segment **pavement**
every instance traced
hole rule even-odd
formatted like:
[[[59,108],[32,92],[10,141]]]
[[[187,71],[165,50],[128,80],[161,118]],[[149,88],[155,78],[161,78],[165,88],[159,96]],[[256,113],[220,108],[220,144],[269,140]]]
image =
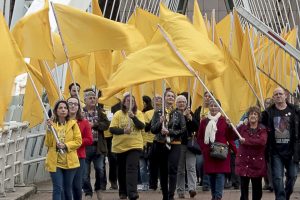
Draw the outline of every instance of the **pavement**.
[[[42,200],[52,200],[52,184],[50,180],[46,182],[41,182],[34,186],[16,187],[16,191],[14,192],[7,193],[7,196],[3,198],[0,198],[0,200]],[[139,200],[157,200],[162,199],[161,191],[140,191],[139,193],[140,197]],[[224,190],[223,200],[238,200],[240,197],[240,190],[235,190],[231,189],[229,190]],[[103,200],[119,200],[118,191],[116,190],[104,190],[103,193]],[[193,199],[209,200],[211,199],[210,192],[203,192],[199,186],[197,189],[197,196]],[[295,190],[290,200],[300,200],[300,179],[298,179],[295,186]],[[263,194],[262,200],[274,200],[275,198],[274,194],[268,191],[264,191]],[[188,192],[185,196],[185,199],[189,199]],[[92,200],[97,200],[96,195],[94,195]],[[175,199],[178,199],[178,196],[176,194]],[[251,191],[249,196],[251,200]]]

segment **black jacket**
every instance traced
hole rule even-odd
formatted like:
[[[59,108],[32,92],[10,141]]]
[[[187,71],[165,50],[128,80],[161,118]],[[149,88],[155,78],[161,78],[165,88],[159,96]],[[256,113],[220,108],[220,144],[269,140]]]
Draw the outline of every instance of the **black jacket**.
[[[182,134],[186,132],[186,122],[183,114],[179,111],[175,109],[172,112],[171,110],[169,121],[167,125],[166,124],[168,131],[169,129],[169,134],[171,142],[174,141],[181,141],[181,138]],[[155,111],[153,117],[151,121],[151,132],[156,135],[155,138],[156,141],[161,142],[166,142],[165,136],[161,134],[162,124],[161,122],[160,124],[160,117],[162,116],[162,112],[160,109],[159,111]]]
[[[292,146],[293,151],[293,155],[291,155],[294,162],[299,162],[300,158],[300,149],[299,128],[299,109],[295,106],[291,104],[287,103],[287,105],[292,111],[290,122],[290,135],[291,133],[290,143]],[[272,105],[266,110],[262,112],[262,124],[264,124],[268,129],[269,135],[268,133],[267,152],[269,156],[270,154],[273,150],[272,148],[276,145],[275,142],[275,129],[273,119],[276,109],[275,105]]]

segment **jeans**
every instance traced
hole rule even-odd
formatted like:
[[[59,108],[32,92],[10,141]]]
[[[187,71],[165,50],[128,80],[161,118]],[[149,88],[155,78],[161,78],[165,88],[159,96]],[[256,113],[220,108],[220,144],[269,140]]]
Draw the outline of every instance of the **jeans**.
[[[50,172],[51,179],[52,179],[53,188],[52,199],[55,200],[72,200],[72,184],[76,171],[79,168],[70,169],[66,169],[58,168],[57,167],[56,172]]]
[[[188,150],[186,145],[180,145],[181,150],[179,162],[178,166],[177,181],[177,193],[180,194],[184,194],[185,190],[185,177],[187,174],[187,177],[188,191],[192,191],[190,190],[196,191],[196,155],[190,151]]]
[[[225,181],[225,174],[209,174],[210,183],[211,189],[212,199],[221,199],[222,197]]]
[[[241,182],[241,195],[240,200],[248,200],[249,198],[249,183],[251,179],[252,189],[252,200],[261,200],[262,196],[262,177],[259,177],[253,178],[241,176],[240,178]]]
[[[297,177],[298,163],[293,162],[293,159],[285,159],[278,155],[271,155],[271,168],[272,172],[273,184],[275,195],[275,199],[278,200],[289,200],[290,197],[293,192],[294,185],[296,181]],[[285,187],[283,182],[284,176],[284,169],[286,169],[286,176]]]
[[[129,199],[134,199],[139,196],[138,195],[137,191],[138,173],[139,167],[138,169],[140,154],[141,156],[141,151],[139,150],[133,149],[135,150],[131,150],[121,153],[117,153],[118,169],[118,173],[119,191],[119,195],[129,196]]]
[[[203,164],[204,162],[203,155],[196,155],[196,168],[198,172],[202,182],[202,186],[205,187],[209,188],[210,187],[210,183],[209,176],[206,174],[204,174]]]
[[[160,180],[163,196],[163,200],[169,200],[174,199],[174,194],[176,189],[178,164],[180,156],[180,145],[178,144],[171,144],[171,148],[170,150],[166,147],[165,143],[157,143],[157,147],[156,150],[158,154],[158,160],[160,172]]]
[[[77,168],[74,178],[72,186],[73,199],[80,200],[82,199],[82,194],[83,178],[85,167],[85,159],[83,158],[79,158],[80,166],[81,167]]]
[[[104,162],[105,156],[100,154],[97,154],[96,151],[97,147],[94,145],[90,146],[87,146],[86,149],[85,170],[84,175],[84,180],[83,189],[85,193],[86,197],[88,195],[92,196],[93,192],[92,186],[90,180],[91,163],[92,161],[94,166],[95,172],[95,177],[96,179],[94,187],[96,191],[101,189],[101,178],[102,180],[105,178],[103,168],[104,170]]]
[[[148,159],[147,159],[143,157],[141,157],[139,161],[140,171],[140,175],[142,184],[145,185],[149,185],[149,170],[148,165],[149,167],[148,163],[149,165]]]

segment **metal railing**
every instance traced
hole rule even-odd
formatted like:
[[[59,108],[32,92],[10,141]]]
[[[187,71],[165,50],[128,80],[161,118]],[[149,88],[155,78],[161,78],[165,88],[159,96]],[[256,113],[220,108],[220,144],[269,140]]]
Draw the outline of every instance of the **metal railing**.
[[[20,186],[24,185],[23,171],[24,159],[24,152],[26,140],[26,134],[28,130],[28,123],[11,122],[5,124],[4,128],[0,130],[0,197],[6,197],[5,191],[15,191],[15,186],[19,185]]]

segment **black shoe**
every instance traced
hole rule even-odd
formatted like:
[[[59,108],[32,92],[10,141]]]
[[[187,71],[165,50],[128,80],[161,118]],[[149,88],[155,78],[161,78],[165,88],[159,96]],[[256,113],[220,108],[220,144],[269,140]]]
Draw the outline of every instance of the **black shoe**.
[[[196,196],[197,192],[195,190],[191,190],[189,191],[190,197],[190,198],[194,198]]]
[[[209,191],[210,190],[208,186],[203,186],[202,189],[202,191]]]
[[[111,187],[108,189],[113,190],[117,190],[118,188],[118,186],[116,182],[111,182]]]
[[[119,194],[119,199],[127,199],[127,195],[123,194]]]

